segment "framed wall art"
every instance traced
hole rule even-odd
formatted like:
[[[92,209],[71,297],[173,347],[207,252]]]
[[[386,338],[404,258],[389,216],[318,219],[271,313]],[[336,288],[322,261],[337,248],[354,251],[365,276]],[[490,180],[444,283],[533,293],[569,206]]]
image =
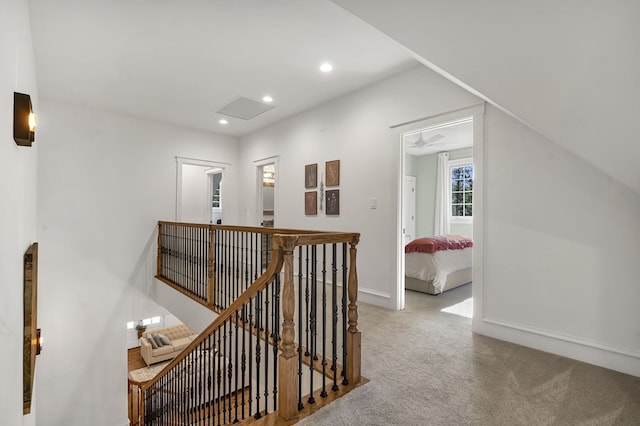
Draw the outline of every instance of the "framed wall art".
[[[305,165],[305,188],[315,188],[317,185],[317,163],[313,164],[311,164]]]
[[[340,190],[326,190],[326,215],[339,215],[340,199]]]
[[[305,215],[317,215],[317,192],[315,191],[307,191],[309,192],[305,192]]]
[[[326,186],[329,187],[334,186],[338,186],[340,183],[340,160],[332,160],[334,161],[329,161],[325,163]]]

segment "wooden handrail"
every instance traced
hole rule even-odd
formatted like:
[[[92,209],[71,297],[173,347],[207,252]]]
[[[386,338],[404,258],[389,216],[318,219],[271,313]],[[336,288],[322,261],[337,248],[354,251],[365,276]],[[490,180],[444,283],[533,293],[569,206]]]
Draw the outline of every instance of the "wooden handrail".
[[[360,238],[360,233],[334,232],[222,225],[168,222],[158,221],[159,233],[164,225],[209,230],[207,265],[207,291],[205,305],[219,313],[218,317],[152,379],[139,385],[142,396],[180,363],[186,359],[212,335],[228,321],[236,321],[235,315],[254,297],[276,279],[284,267],[284,281],[280,292],[281,298],[282,317],[279,322],[282,327],[278,365],[279,374],[278,379],[279,386],[278,407],[279,415],[286,419],[292,419],[297,413],[299,407],[296,400],[299,377],[297,367],[300,341],[296,346],[294,332],[295,326],[294,322],[296,306],[295,298],[293,256],[296,247],[343,243],[344,263],[348,252],[349,259],[348,278],[345,271],[343,300],[348,299],[348,305],[343,308],[348,320],[348,330],[345,325],[345,360],[342,385],[359,383],[361,378],[360,356],[361,334],[357,327],[358,323],[357,301],[358,287],[356,264],[357,245]],[[215,258],[215,230],[269,235],[271,242],[271,258],[266,270],[225,309],[214,304],[214,264],[219,261]],[[181,288],[159,274],[157,278],[179,290]],[[145,401],[140,397],[139,413],[144,418]],[[275,337],[271,344],[278,344]],[[270,337],[265,335],[265,341],[269,341]],[[347,244],[351,245],[347,253]],[[188,295],[186,290],[180,290]],[[315,368],[312,360],[311,367]]]
[[[267,270],[240,296],[205,329],[184,349],[152,379],[142,384],[141,389],[145,391],[155,384],[159,379],[184,359],[194,350],[217,328],[225,322],[241,307],[252,297],[258,292],[264,289],[275,277],[282,267],[284,258],[280,249],[282,245],[282,236],[276,235],[273,242],[273,252],[276,254],[272,258]]]

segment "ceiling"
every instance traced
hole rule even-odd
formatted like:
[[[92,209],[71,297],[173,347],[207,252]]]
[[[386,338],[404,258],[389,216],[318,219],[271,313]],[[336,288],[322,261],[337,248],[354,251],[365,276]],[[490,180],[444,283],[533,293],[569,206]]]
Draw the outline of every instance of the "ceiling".
[[[442,124],[403,135],[403,141],[405,145],[405,153],[414,156],[419,156],[471,147],[473,146],[473,120],[470,118],[455,122]]]
[[[408,48],[421,62],[475,94],[517,118],[578,157],[640,194],[640,146],[636,124],[640,113],[640,2],[625,0],[550,0],[522,1],[432,0],[420,2],[413,0],[331,0]]]
[[[331,2],[314,0],[191,0],[187,2],[164,0],[55,0],[30,0],[31,23],[40,98],[80,104],[99,109],[235,136],[246,134],[419,64],[402,47]],[[228,124],[224,126],[217,121],[224,116],[215,111],[240,97],[263,104],[262,97],[267,94],[273,97],[272,108],[249,121],[227,116]],[[318,70],[323,61],[331,62],[335,70],[325,74]]]

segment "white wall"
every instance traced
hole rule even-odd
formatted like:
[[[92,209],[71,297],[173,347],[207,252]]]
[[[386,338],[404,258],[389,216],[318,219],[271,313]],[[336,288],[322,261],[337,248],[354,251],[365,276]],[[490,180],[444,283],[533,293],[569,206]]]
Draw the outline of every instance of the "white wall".
[[[429,1],[332,0],[410,49],[419,60],[532,125],[585,162],[570,155],[544,137],[491,108],[485,128],[486,211],[484,217],[486,289],[483,302],[486,320],[473,322],[476,331],[640,376],[640,312],[635,305],[639,298],[637,249],[640,182],[637,160],[640,156],[635,121],[640,109],[637,80],[640,58],[634,47],[640,28],[630,16],[638,16],[638,2],[591,3],[585,8],[566,1],[560,9],[557,2],[472,2]],[[615,183],[599,169],[623,183]]]
[[[211,178],[204,173],[211,167],[189,164],[182,164],[182,179],[181,222],[202,223],[209,223],[211,220],[211,201],[207,189],[208,189],[207,180]]]
[[[153,284],[157,220],[174,220],[176,198],[176,156],[231,163],[225,174],[225,188],[229,189],[230,200],[227,212],[233,217],[237,203],[234,166],[237,162],[237,144],[233,138],[101,112],[50,101],[42,101],[39,152],[38,230],[41,243],[41,320],[46,340],[46,348],[40,364],[41,392],[47,396],[38,404],[38,418],[46,425],[123,425],[127,423],[126,394],[126,341],[125,324],[132,316],[144,314],[131,305],[139,294],[149,294]]]
[[[37,358],[33,398],[31,414],[23,417],[22,385],[23,381],[23,255],[31,243],[37,241],[36,234],[37,155],[40,144],[40,134],[36,131],[36,141],[32,147],[18,147],[13,139],[13,91],[30,94],[35,112],[39,112],[39,108],[28,11],[28,2],[24,0],[3,0],[0,15],[0,197],[2,201],[0,209],[0,349],[0,425],[35,425],[43,355]],[[46,281],[42,279],[40,286],[45,285]]]
[[[244,219],[244,223],[251,223],[256,214],[255,197],[255,168],[253,161],[276,155],[280,156],[278,183],[276,188],[279,205],[275,226],[280,227],[360,232],[362,235],[358,253],[358,271],[361,294],[359,299],[395,309],[396,264],[395,259],[398,248],[396,243],[399,163],[401,154],[400,141],[391,139],[390,126],[414,120],[477,103],[478,99],[450,83],[423,67],[419,67],[358,91],[241,139],[241,167]],[[324,172],[325,161],[340,159],[340,216],[326,216],[323,210],[316,217],[304,215],[304,164],[318,163],[318,172]],[[375,211],[369,208],[369,198],[376,198],[378,207]]]
[[[638,256],[640,197],[593,167],[494,108],[487,108],[485,138],[485,205],[484,292],[483,317],[474,319],[474,327],[479,332],[640,376],[640,296]]]

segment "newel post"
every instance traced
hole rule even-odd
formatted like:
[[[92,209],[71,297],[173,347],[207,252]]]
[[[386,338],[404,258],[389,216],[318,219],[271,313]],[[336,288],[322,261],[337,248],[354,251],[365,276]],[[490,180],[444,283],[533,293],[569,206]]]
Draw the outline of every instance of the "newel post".
[[[284,283],[282,289],[282,296],[281,301],[282,305],[283,321],[281,340],[281,352],[278,363],[279,375],[279,384],[278,411],[280,416],[287,420],[294,418],[298,414],[297,397],[298,383],[297,360],[294,341],[295,337],[294,323],[293,319],[295,311],[295,296],[293,274],[293,253],[296,237],[283,237],[285,242],[281,247],[284,257]]]
[[[208,228],[209,235],[208,242],[207,276],[207,306],[213,307],[215,303],[215,276],[214,272],[215,268],[215,228],[211,224]]]
[[[346,378],[350,384],[358,383],[361,379],[361,332],[357,330],[358,320],[357,300],[358,292],[358,281],[356,263],[357,245],[359,241],[359,234],[350,244],[350,262],[348,284],[348,295],[349,299],[348,312],[347,349]]]

